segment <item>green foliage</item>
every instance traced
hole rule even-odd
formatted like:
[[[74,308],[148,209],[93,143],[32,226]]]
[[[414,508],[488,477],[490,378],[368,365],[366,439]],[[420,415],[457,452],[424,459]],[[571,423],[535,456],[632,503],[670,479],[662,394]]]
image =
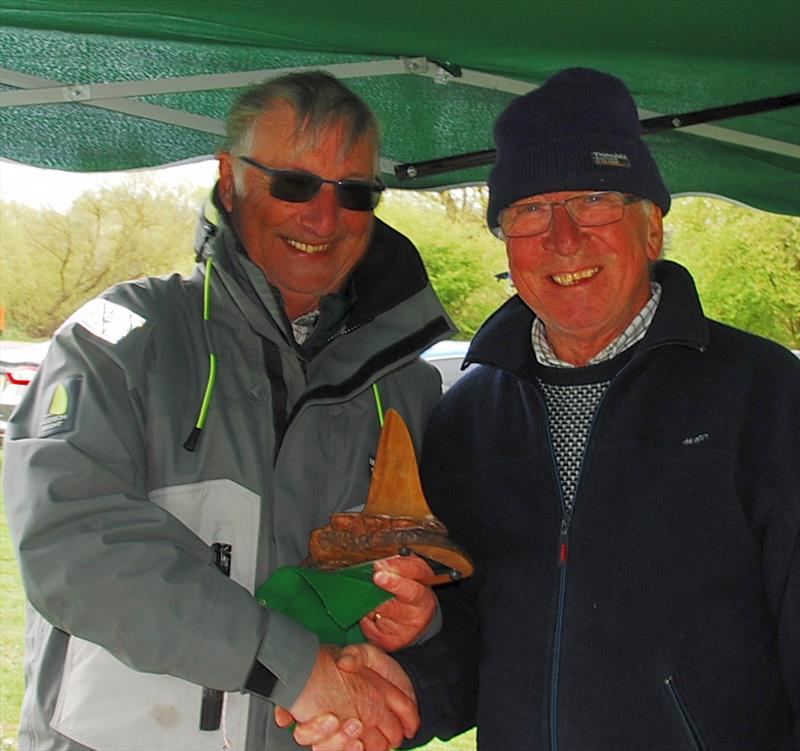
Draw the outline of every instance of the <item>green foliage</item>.
[[[83,193],[65,213],[11,203],[2,205],[0,228],[1,269],[0,304],[5,306],[8,326],[20,339],[49,337],[62,321],[84,303],[114,283],[147,275],[190,270],[193,264],[192,240],[202,193],[189,194],[161,187],[142,178],[133,178],[121,185]]]
[[[676,199],[665,221],[667,238],[665,256],[686,266],[694,276],[706,315],[741,329],[772,339],[792,348],[800,349],[800,218],[768,214],[716,199],[693,197]]]
[[[445,307],[459,329],[459,338],[470,339],[487,316],[509,297],[508,283],[495,280],[494,274],[505,271],[507,267],[504,245],[490,234],[484,223],[486,192],[474,187],[455,193],[415,193],[396,191],[389,192],[377,211],[382,219],[411,239],[420,251],[433,286]]]
[[[138,175],[119,186],[86,192],[65,213],[13,204],[0,205],[0,304],[6,308],[6,335],[15,338],[44,338],[83,303],[117,281],[173,271],[189,272],[193,264],[192,242],[198,209],[206,189],[168,189]],[[676,199],[665,223],[667,238],[666,256],[687,266],[694,276],[708,316],[800,349],[800,218],[767,214],[712,198],[686,197]],[[504,245],[487,231],[484,220],[487,195],[485,187],[442,192],[387,191],[377,214],[408,237],[419,247],[433,285],[464,338],[472,337],[483,321],[510,295],[510,284],[493,276],[507,269]]]

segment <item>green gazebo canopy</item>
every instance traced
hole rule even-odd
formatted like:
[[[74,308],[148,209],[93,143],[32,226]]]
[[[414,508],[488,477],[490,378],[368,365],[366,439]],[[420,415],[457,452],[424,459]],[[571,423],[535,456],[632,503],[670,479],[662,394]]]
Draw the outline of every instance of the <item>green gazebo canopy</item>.
[[[397,166],[492,149],[491,123],[513,96],[526,92],[563,67],[592,66],[620,76],[632,90],[643,120],[666,116],[646,138],[673,194],[692,192],[719,194],[768,211],[800,215],[800,2],[796,0],[464,0],[70,0],[3,0],[0,10],[0,156],[32,165],[78,171],[122,170],[163,165],[213,154],[224,143],[224,115],[241,88],[291,69],[324,68],[347,80],[375,109],[383,126],[382,172],[393,187],[436,188],[482,182],[492,156],[426,172],[425,165],[397,175]],[[722,120],[677,115],[736,105]],[[767,99],[761,107],[748,104]]]

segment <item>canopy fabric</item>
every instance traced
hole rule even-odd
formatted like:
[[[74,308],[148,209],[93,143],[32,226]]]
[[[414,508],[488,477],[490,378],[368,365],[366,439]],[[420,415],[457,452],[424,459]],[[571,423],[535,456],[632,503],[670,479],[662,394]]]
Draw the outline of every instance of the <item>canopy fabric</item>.
[[[574,66],[596,67],[621,77],[632,91],[642,118],[682,113],[800,92],[800,2],[793,0],[301,0],[1,0],[0,21],[0,156],[26,164],[77,171],[119,170],[158,166],[209,155],[224,146],[224,115],[242,88],[290,68],[323,67],[342,77],[373,106],[383,126],[382,168],[387,185],[412,188],[438,188],[485,181],[489,167],[473,167],[400,182],[394,166],[492,148],[491,124],[512,97],[539,85],[558,69]],[[672,194],[695,192],[719,194],[768,211],[800,215],[800,107],[794,106],[646,136]]]

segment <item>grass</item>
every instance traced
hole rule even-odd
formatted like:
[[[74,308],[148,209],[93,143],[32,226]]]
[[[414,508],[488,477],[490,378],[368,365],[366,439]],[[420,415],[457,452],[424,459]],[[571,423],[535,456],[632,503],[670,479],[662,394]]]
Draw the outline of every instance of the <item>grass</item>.
[[[475,742],[475,730],[473,729],[446,742],[435,740],[420,748],[420,751],[474,751],[476,747]]]
[[[25,601],[13,548],[9,537],[1,491],[0,493],[0,749],[9,751],[17,747],[16,737],[23,689],[22,667],[24,648]],[[0,467],[2,463],[2,456],[0,452]]]
[[[12,544],[10,540],[2,495],[0,490],[0,751],[11,751],[17,747],[16,739],[23,688],[23,669],[25,600]],[[475,751],[474,730],[447,742],[434,741],[423,747],[426,751]],[[0,450],[0,470],[2,467],[2,454]]]

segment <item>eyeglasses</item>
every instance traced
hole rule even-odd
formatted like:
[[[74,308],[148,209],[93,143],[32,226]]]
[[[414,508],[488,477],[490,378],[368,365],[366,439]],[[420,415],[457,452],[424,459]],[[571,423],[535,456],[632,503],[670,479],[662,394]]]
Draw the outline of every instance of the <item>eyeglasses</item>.
[[[333,185],[338,202],[342,208],[357,211],[371,211],[378,205],[381,193],[386,187],[379,181],[373,182],[353,179],[329,180],[312,173],[294,170],[271,168],[247,156],[240,156],[240,160],[264,173],[270,177],[269,186],[270,195],[281,200],[298,203],[310,201],[318,194],[324,182]]]
[[[645,200],[638,196],[629,196],[613,191],[608,191],[579,195],[560,201],[549,202],[533,201],[509,206],[500,212],[499,219],[503,234],[507,237],[518,237],[538,235],[545,232],[551,224],[554,206],[564,206],[572,220],[579,226],[601,226],[614,223],[623,219],[626,205]]]

